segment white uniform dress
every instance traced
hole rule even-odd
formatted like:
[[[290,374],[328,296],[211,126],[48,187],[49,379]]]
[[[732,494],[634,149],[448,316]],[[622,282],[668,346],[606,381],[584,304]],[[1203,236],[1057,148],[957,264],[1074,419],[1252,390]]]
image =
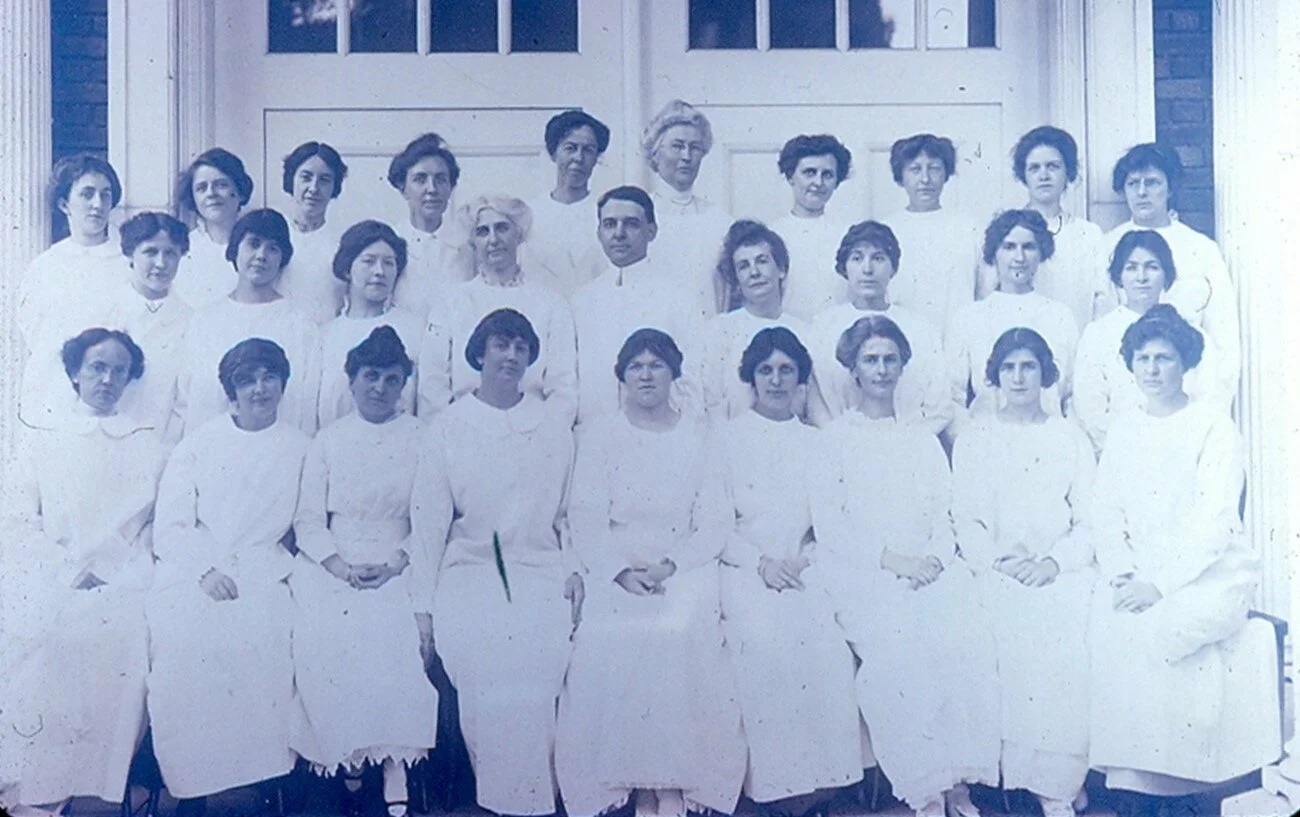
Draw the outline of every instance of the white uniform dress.
[[[394,291],[394,303],[425,318],[433,307],[446,298],[451,288],[474,277],[472,258],[463,242],[463,237],[455,235],[455,228],[445,221],[436,233],[428,233],[416,229],[406,220],[394,225],[397,234],[407,242],[408,262],[403,274],[398,277]]]
[[[311,435],[317,428],[317,406],[320,375],[320,352],[317,326],[296,306],[285,298],[263,303],[240,303],[227,297],[194,312],[186,336],[185,369],[180,378],[179,392],[184,405],[186,434],[214,417],[228,415],[230,402],[218,379],[219,363],[225,353],[243,340],[258,337],[275,342],[283,349],[290,365],[290,375],[279,408],[279,421],[291,424]]]
[[[1042,390],[1042,406],[1050,414],[1061,415],[1063,400],[1068,399],[1072,365],[1080,333],[1068,308],[1033,291],[1021,295],[994,290],[986,299],[967,305],[960,310],[948,328],[944,343],[952,398],[956,411],[956,422],[959,428],[970,418],[990,414],[1003,404],[998,389],[986,380],[987,361],[998,338],[1009,329],[1023,326],[1035,330],[1047,342],[1060,375],[1056,384]],[[975,396],[968,409],[966,405],[968,383]]]
[[[557,701],[569,656],[570,605],[563,595],[568,574],[557,530],[573,454],[572,433],[533,396],[527,395],[509,411],[491,407],[471,395],[440,413],[424,438],[412,503],[412,517],[417,539],[414,581],[421,599],[416,611],[432,612],[437,651],[458,694],[461,727],[477,781],[477,803],[492,812],[521,815],[553,813],[555,785],[552,769]],[[496,564],[494,541],[499,544],[501,565]]]
[[[881,311],[857,309],[851,302],[828,307],[814,321],[811,350],[821,389],[831,415],[835,417],[858,406],[860,398],[855,380],[847,369],[840,364],[835,355],[840,336],[859,319],[873,315],[881,315],[895,322],[908,340],[912,356],[900,375],[895,394],[896,413],[906,423],[922,425],[937,435],[952,421],[955,410],[950,394],[940,332],[919,313],[894,304]]]
[[[783,239],[789,254],[789,269],[785,283],[784,308],[791,313],[809,322],[828,307],[847,301],[847,291],[845,279],[837,273],[835,268],[836,254],[840,243],[851,223],[832,215],[824,215],[812,218],[801,218],[787,213],[769,226]]]
[[[193,308],[198,309],[221,300],[234,290],[238,282],[238,276],[233,264],[225,258],[227,243],[213,241],[201,220],[189,235],[190,251],[181,259],[173,286],[173,292]]]
[[[826,566],[811,538],[810,484],[817,464],[818,432],[796,420],[773,422],[751,411],[727,423],[720,431],[720,443],[709,459],[735,520],[722,557],[722,610],[729,651],[735,670],[749,759],[744,792],[759,803],[845,785],[862,778],[862,759],[852,653],[836,620]],[[812,561],[800,576],[804,589],[779,591],[769,588],[758,573],[761,556],[779,560],[798,555]]]
[[[872,749],[896,794],[914,808],[923,808],[960,781],[998,783],[998,701],[994,689],[971,680],[994,677],[995,650],[970,567],[956,555],[950,511],[950,474],[939,439],[923,429],[889,420],[870,420],[857,411],[844,414],[821,433],[820,464],[811,495],[814,524],[825,567],[834,580],[837,614],[861,663],[857,676],[859,707],[870,732]],[[884,548],[910,558],[937,557],[945,567],[936,582],[915,590],[880,565]]]
[[[890,297],[893,302],[922,315],[935,327],[946,328],[960,308],[974,300],[982,255],[983,226],[964,213],[943,208],[928,212],[899,211],[881,221],[892,229],[900,245],[901,256],[896,275],[890,283]]]
[[[1079,671],[1087,656],[1087,622],[1096,575],[1085,516],[1095,470],[1092,446],[1082,430],[1062,417],[1050,416],[1042,425],[1017,425],[989,417],[973,424],[955,443],[953,517],[963,558],[975,569],[981,598],[993,628],[998,666],[995,677],[969,679],[995,688],[1001,699],[1001,766],[1005,788],[1024,788],[1053,799],[1073,800],[1088,771],[1088,677]],[[1010,553],[1035,559],[1051,557],[1061,570],[1052,584],[1030,588],[994,568],[994,562]]]
[[[1275,761],[1280,754],[1276,648],[1272,627],[1246,617],[1261,572],[1246,540],[1237,511],[1243,485],[1243,445],[1230,418],[1205,402],[1193,402],[1169,417],[1154,417],[1143,411],[1122,415],[1112,424],[1098,469],[1094,501],[1095,546],[1101,573],[1091,616],[1091,765],[1108,773],[1107,785],[1160,794],[1185,794],[1188,781],[1221,782]],[[1126,574],[1155,585],[1163,597],[1141,614],[1114,610],[1110,580]]]
[[[711,419],[725,420],[744,415],[752,408],[753,394],[751,385],[742,381],[738,371],[743,353],[758,332],[766,328],[780,326],[792,331],[811,353],[813,335],[810,323],[787,312],[774,320],[757,316],[744,307],[713,317],[705,324],[703,346],[705,357],[705,373],[703,391],[705,409]],[[820,388],[819,368],[814,363],[814,372],[808,383],[808,399],[795,410],[803,417],[811,411],[813,421],[819,423],[827,420]]]
[[[355,403],[345,369],[347,355],[355,347],[367,339],[373,330],[384,325],[394,328],[409,357],[416,362],[425,327],[424,321],[414,313],[399,307],[395,307],[376,317],[357,318],[341,315],[321,327],[320,382],[318,412],[320,427],[324,427],[341,417],[355,412]],[[415,413],[419,383],[418,365],[404,388],[398,403],[400,409],[411,414]]]
[[[0,688],[0,783],[18,781],[17,802],[29,804],[55,803],[71,796],[94,796],[113,803],[122,801],[129,765],[145,726],[145,677],[148,670],[148,638],[144,610],[153,572],[150,544],[154,493],[164,456],[158,439],[127,414],[102,418],[67,414],[58,429],[20,431],[0,528],[0,592],[6,600],[0,625],[0,655],[5,667]],[[72,589],[80,573],[88,570],[105,583],[91,590]]]
[[[113,319],[113,325],[125,330],[144,352],[145,366],[143,376],[129,384],[123,394],[120,409],[152,427],[167,445],[174,445],[182,435],[185,410],[179,399],[179,382],[185,366],[184,352],[186,335],[193,311],[179,296],[171,295],[155,300],[146,299],[129,286],[122,292],[122,298]]]
[[[665,271],[672,279],[671,287],[688,295],[701,321],[717,313],[726,306],[718,303],[717,262],[732,219],[720,205],[693,193],[682,194],[661,182],[657,182],[651,194],[659,230],[652,246],[655,256],[672,264]]]
[[[683,416],[674,428],[663,433],[638,429],[621,414],[605,418],[582,438],[568,511],[574,546],[586,572],[586,598],[560,708],[555,765],[568,812],[591,816],[625,800],[633,789],[682,790],[687,802],[727,813],[734,811],[745,773],[745,750],[735,684],[720,620],[719,556],[724,546],[729,518],[719,482],[709,480],[704,421]],[[624,568],[657,565],[665,556],[677,564],[676,572],[663,583],[663,594],[633,596],[613,580]]]
[[[573,310],[577,341],[578,402],[578,423],[584,424],[597,418],[621,411],[622,386],[613,373],[618,354],[627,337],[640,328],[655,328],[670,334],[684,356],[682,377],[673,384],[673,399],[676,407],[697,413],[703,413],[701,382],[705,370],[700,313],[682,290],[674,288],[671,275],[662,272],[657,263],[648,258],[621,269],[610,265],[599,277],[580,288],[574,297]]]
[[[293,220],[289,219],[291,241],[293,248],[292,260],[284,268],[275,288],[284,296],[293,302],[318,325],[326,324],[340,313],[347,290],[347,284],[334,276],[332,268],[334,256],[338,250],[340,234],[327,224],[309,233],[301,232]]]
[[[111,328],[115,307],[125,294],[129,269],[120,249],[120,240],[111,229],[108,240],[96,246],[83,246],[68,238],[59,241],[32,260],[23,275],[16,318],[19,334],[26,350],[20,399],[20,416],[26,424],[37,427],[55,427],[73,392],[60,355],[63,343],[88,328],[97,327]]]
[[[156,584],[147,611],[151,639],[148,695],[154,750],[169,791],[176,798],[193,798],[283,775],[293,768],[295,757],[288,744],[295,709],[290,637],[294,606],[286,580],[295,562],[281,542],[293,522],[303,461],[310,439],[285,421],[256,432],[242,431],[227,414],[190,431],[171,454],[159,488],[155,522]],[[200,578],[213,567],[235,581],[238,598],[216,602],[200,586]]]
[[[1197,387],[1203,400],[1208,399],[1225,413],[1230,410],[1239,386],[1242,361],[1241,332],[1236,289],[1219,249],[1213,240],[1178,221],[1173,221],[1169,226],[1154,229],[1169,243],[1177,275],[1169,290],[1162,294],[1161,301],[1173,305],[1182,316],[1205,334],[1206,348],[1198,377],[1203,381]],[[1106,250],[1110,254],[1126,232],[1142,229],[1130,221],[1106,233]]]
[[[389,758],[409,764],[425,756],[436,743],[438,695],[424,673],[412,594],[412,568],[375,589],[356,590],[318,565],[334,554],[351,564],[396,563],[398,549],[412,552],[409,509],[423,427],[414,417],[400,413],[385,423],[370,423],[354,412],[321,431],[314,439],[306,457],[294,525],[301,556],[290,581],[296,605],[293,633],[293,658],[299,705],[289,745],[322,773],[333,773],[340,765],[357,770],[367,761],[378,764]]]
[[[590,193],[583,199],[570,204],[558,202],[547,191],[529,202],[533,220],[527,239],[519,248],[521,266],[529,271],[534,282],[558,294],[568,302],[579,287],[596,277],[604,268],[605,260],[597,235],[598,221],[595,193]]]
[[[511,285],[495,285],[480,276],[453,288],[447,300],[433,307],[419,352],[422,376],[419,391],[421,416],[428,420],[448,405],[478,387],[481,375],[471,367],[465,355],[466,344],[480,321],[494,311],[504,308],[512,309],[526,316],[539,338],[539,358],[525,370],[520,386],[524,391],[544,400],[548,409],[571,425],[577,410],[577,383],[575,334],[572,315],[563,298],[550,289],[524,278]]]

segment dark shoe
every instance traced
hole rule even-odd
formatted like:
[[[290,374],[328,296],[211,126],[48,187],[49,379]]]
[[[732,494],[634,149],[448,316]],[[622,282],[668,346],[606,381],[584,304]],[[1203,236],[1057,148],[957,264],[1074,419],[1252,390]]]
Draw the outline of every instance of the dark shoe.
[[[207,797],[179,799],[173,817],[204,817],[207,810]]]

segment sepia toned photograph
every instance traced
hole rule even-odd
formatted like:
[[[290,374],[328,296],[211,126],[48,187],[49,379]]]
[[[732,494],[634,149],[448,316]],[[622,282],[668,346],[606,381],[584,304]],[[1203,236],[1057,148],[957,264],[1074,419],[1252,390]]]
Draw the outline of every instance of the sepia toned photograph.
[[[0,813],[7,817],[1255,817],[1300,813],[1293,660],[1300,422],[1291,351],[1300,343],[1300,288],[1290,278],[1300,232],[1300,20],[1286,0],[0,0]]]

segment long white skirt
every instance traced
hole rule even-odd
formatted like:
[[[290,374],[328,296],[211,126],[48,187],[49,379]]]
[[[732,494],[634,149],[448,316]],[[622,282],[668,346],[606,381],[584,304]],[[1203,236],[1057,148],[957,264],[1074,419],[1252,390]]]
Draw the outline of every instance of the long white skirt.
[[[289,745],[321,773],[333,773],[339,765],[356,769],[367,761],[379,763],[388,758],[408,764],[420,759],[436,744],[438,694],[424,673],[417,627],[407,585],[409,570],[374,590],[356,590],[317,565],[302,560],[291,580],[296,612],[293,635],[293,656],[298,702]]]
[[[983,680],[1001,694],[1001,766],[1004,785],[1009,789],[1022,788],[1056,799],[1072,800],[1082,785],[1088,770],[1088,709],[1087,634],[1095,572],[1091,570],[1062,574],[1050,585],[1031,589],[1003,573],[990,571],[978,578],[982,599],[992,625],[996,645],[997,673]]]
[[[870,731],[871,746],[882,770],[889,776],[895,793],[913,808],[921,808],[960,781],[998,784],[998,702],[996,691],[984,680],[994,676],[996,665],[992,635],[980,604],[974,578],[959,560],[948,567],[934,584],[915,590],[881,570],[873,573],[858,595],[855,607],[840,614],[852,645],[861,660],[857,678],[859,707]]]
[[[758,802],[767,802],[827,788],[845,786],[863,777],[853,654],[835,619],[833,605],[823,586],[819,566],[813,564],[802,574],[806,590],[778,592],[767,587],[755,570],[721,567],[723,624],[736,677],[749,760],[744,785],[745,794]]]
[[[500,576],[492,566],[454,566],[441,571],[433,608],[436,647],[458,696],[461,726],[476,778],[478,804],[492,812],[519,815],[554,813],[556,788],[552,766],[555,742],[556,707],[570,650],[570,605],[563,596],[564,581],[558,564],[553,570],[512,566],[508,573],[513,602],[506,600]]]
[[[634,596],[612,581],[589,581],[582,622],[574,638],[574,652],[561,701],[555,764],[567,810],[576,817],[597,814],[624,801],[633,789],[682,789],[687,801],[728,813],[734,810],[745,774],[745,750],[732,667],[726,652],[720,623],[718,565],[714,563],[671,576],[662,595]]]
[[[153,730],[154,749],[169,793],[180,799],[207,795],[286,774],[294,768],[295,756],[289,747],[289,732],[295,706],[290,636],[294,610],[288,584],[237,579],[239,597],[233,600],[214,602],[194,580],[172,584],[154,595],[147,608],[151,639],[151,671],[148,677],[148,704]]]
[[[3,726],[11,745],[11,762],[18,776],[17,802],[34,805],[58,802],[73,796],[92,796],[114,803],[122,801],[130,763],[144,730],[148,638],[144,610],[148,582],[142,575],[87,591],[46,587],[38,594],[27,594],[22,609],[34,626],[7,634]]]

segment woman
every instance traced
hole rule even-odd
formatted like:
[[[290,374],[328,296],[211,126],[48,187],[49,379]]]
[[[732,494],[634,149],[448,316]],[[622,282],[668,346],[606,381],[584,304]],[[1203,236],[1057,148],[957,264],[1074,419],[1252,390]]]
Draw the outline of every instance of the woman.
[[[801,134],[785,142],[778,159],[778,168],[792,190],[793,202],[790,211],[774,224],[776,231],[788,239],[792,257],[792,276],[787,288],[787,303],[789,310],[803,319],[811,320],[826,307],[846,301],[844,283],[831,274],[834,267],[833,247],[846,228],[844,219],[826,215],[826,208],[839,185],[847,179],[851,171],[851,153],[836,137],[826,134],[811,136]]]
[[[297,375],[293,384],[286,384],[278,410],[280,419],[309,434],[315,433],[320,350],[316,325],[275,289],[282,266],[294,257],[286,220],[275,210],[261,209],[246,214],[235,224],[225,256],[237,273],[237,283],[225,298],[195,311],[186,336],[186,358],[188,365],[180,380],[180,394],[185,406],[185,434],[229,410],[229,391],[211,379],[211,373],[229,348],[244,338],[261,337],[274,341],[287,355]]]
[[[710,458],[726,499],[723,507],[734,520],[722,557],[722,611],[729,650],[735,671],[748,754],[744,793],[770,813],[825,815],[831,789],[848,785],[862,778],[862,757],[854,683],[854,658],[835,620],[827,573],[813,539],[808,490],[817,464],[818,434],[795,417],[792,397],[812,373],[812,357],[791,331],[779,326],[759,330],[740,358],[741,377],[755,393],[753,410],[730,421],[721,429],[718,447]]]
[[[319,325],[327,323],[338,315],[343,305],[346,288],[331,272],[331,263],[338,245],[339,235],[325,223],[330,202],[341,194],[348,169],[338,152],[328,144],[310,141],[297,146],[283,161],[282,190],[293,198],[293,206],[289,220],[292,242],[295,248],[294,262],[286,265],[278,288],[284,296],[294,302]]]
[[[183,260],[176,286],[178,295],[195,309],[220,301],[236,285],[236,278],[229,270],[225,252],[242,208],[251,200],[254,184],[240,159],[223,148],[214,147],[199,155],[179,177],[175,194],[179,216],[184,219],[194,218],[195,224],[190,236],[190,251]]]
[[[1114,292],[1103,275],[1098,259],[1102,257],[1103,235],[1100,227],[1065,210],[1063,204],[1067,189],[1078,179],[1079,157],[1077,143],[1068,132],[1052,126],[1040,126],[1029,131],[1017,141],[1012,154],[1013,175],[1027,190],[1029,199],[1024,209],[1035,210],[1043,216],[1054,239],[1054,252],[1051,259],[1042,261],[1034,287],[1044,295],[1065,305],[1071,310],[1078,326],[1082,327],[1114,307]],[[996,287],[996,272],[986,265],[982,270],[979,297],[984,297]]]
[[[1114,166],[1111,184],[1115,193],[1124,195],[1132,219],[1107,233],[1106,248],[1114,247],[1125,234],[1134,230],[1150,229],[1158,232],[1168,243],[1180,276],[1164,298],[1205,335],[1214,371],[1204,373],[1203,399],[1209,399],[1225,413],[1230,410],[1239,386],[1242,353],[1236,291],[1219,248],[1211,239],[1179,221],[1173,208],[1181,191],[1182,164],[1176,152],[1157,144],[1147,143],[1134,146]]]
[[[945,365],[939,331],[921,314],[893,303],[888,291],[901,259],[901,249],[891,229],[880,222],[864,221],[850,227],[841,238],[835,258],[835,270],[847,281],[849,302],[829,306],[816,317],[813,333],[819,378],[824,381],[822,394],[833,417],[856,407],[859,399],[853,377],[834,359],[839,337],[860,318],[874,314],[883,315],[895,322],[909,339],[914,355],[899,379],[895,400],[899,415],[905,422],[920,423],[935,434],[941,433],[953,419],[953,406],[948,394]]]
[[[345,286],[347,294],[341,314],[321,329],[321,376],[318,417],[321,428],[356,410],[354,393],[344,365],[353,348],[380,326],[392,327],[406,349],[416,349],[426,327],[418,315],[394,305],[394,291],[408,265],[407,245],[388,224],[367,220],[354,225],[343,234],[331,264],[333,277]],[[418,374],[414,369],[405,380],[398,404],[405,413],[415,414]]]
[[[152,427],[169,447],[179,441],[183,428],[183,408],[178,399],[179,381],[186,362],[182,357],[186,333],[194,310],[171,291],[181,258],[188,252],[189,234],[183,222],[163,213],[143,212],[131,218],[121,227],[121,251],[131,268],[130,291],[126,292],[112,321],[135,338],[144,351],[149,364],[142,377],[124,393],[122,409]]]
[[[733,813],[745,773],[745,752],[735,685],[720,622],[719,558],[730,522],[719,482],[709,481],[705,425],[674,410],[669,401],[672,381],[681,374],[682,356],[671,336],[646,327],[633,333],[618,352],[614,373],[630,392],[622,414],[602,418],[584,433],[574,473],[569,512],[572,539],[586,575],[587,597],[560,706],[555,766],[568,813],[593,816],[625,803],[636,791],[638,814],[678,815],[707,808]]]
[[[812,498],[814,525],[828,574],[834,577],[837,615],[861,664],[857,677],[859,708],[870,732],[873,751],[898,796],[924,817],[944,815],[946,797],[955,813],[975,815],[962,782],[997,782],[997,701],[990,688],[972,680],[991,677],[995,671],[991,631],[982,617],[970,568],[957,554],[950,515],[950,477],[943,449],[932,433],[897,421],[894,399],[898,378],[912,356],[909,341],[888,317],[861,317],[841,338],[836,358],[854,377],[863,397],[857,410],[846,413],[825,430]]]
[[[1246,617],[1261,572],[1244,534],[1238,512],[1244,477],[1242,443],[1230,418],[1206,401],[1191,401],[1183,388],[1184,375],[1200,361],[1205,339],[1171,305],[1154,305],[1124,333],[1122,354],[1147,400],[1143,409],[1118,417],[1111,426],[1097,474],[1093,528],[1101,582],[1093,600],[1091,624],[1090,765],[1106,773],[1106,786],[1145,795],[1188,797],[1274,761],[1280,752],[1275,642],[1272,627]],[[1154,813],[1157,804],[1138,796],[1135,812]]]
[[[290,636],[294,607],[286,579],[295,567],[287,546],[296,507],[303,462],[310,440],[303,432],[278,418],[278,409],[291,372],[290,361],[278,344],[262,338],[248,338],[231,347],[217,366],[218,380],[232,408],[189,432],[171,454],[159,487],[155,521],[156,587],[147,610],[151,643],[148,705],[155,753],[169,792],[182,801],[181,814],[201,813],[206,795],[286,775],[296,762],[289,744],[294,687]]]
[[[535,280],[568,300],[577,288],[596,277],[605,267],[595,228],[598,222],[595,196],[591,195],[589,184],[594,169],[609,145],[611,135],[608,126],[589,114],[578,110],[567,110],[554,116],[547,122],[544,137],[547,153],[555,167],[555,187],[528,203],[534,219],[529,242],[522,246],[524,265],[535,275]]]
[[[18,783],[4,798],[11,805],[46,805],[58,810],[71,797],[93,796],[115,804],[122,800],[130,764],[144,729],[148,639],[144,608],[153,573],[151,534],[155,490],[164,455],[156,436],[116,408],[124,389],[144,371],[144,354],[126,333],[92,327],[64,343],[61,357],[78,406],[57,429],[21,431],[0,527],[0,556],[7,568],[0,577],[0,591],[8,601],[0,628],[0,654],[6,662],[0,697],[5,702],[0,733],[0,783]]]
[[[981,600],[993,627],[998,671],[994,676],[970,680],[990,686],[1001,699],[1001,779],[1005,789],[1027,789],[1037,797],[1046,817],[1074,817],[1072,803],[1081,790],[1088,770],[1088,678],[1079,676],[1079,661],[1086,653],[1087,621],[1095,574],[1090,536],[1084,527],[1095,467],[1090,440],[1074,423],[1043,411],[1040,392],[1054,383],[1060,373],[1046,341],[1034,330],[1021,327],[1006,331],[992,347],[985,376],[1007,399],[997,413],[975,424],[957,440],[953,455],[953,514],[960,551],[977,576]]]
[[[398,234],[408,243],[409,268],[394,296],[397,304],[425,319],[433,306],[443,298],[449,287],[473,277],[473,266],[444,222],[444,215],[460,176],[459,165],[443,139],[437,133],[426,133],[413,140],[390,163],[387,176],[390,185],[404,197],[409,213],[408,219],[397,225]]]
[[[998,288],[984,299],[961,307],[948,329],[945,344],[952,398],[957,416],[950,430],[955,436],[971,417],[989,414],[1003,405],[1003,395],[984,379],[985,353],[1008,328],[1021,326],[1033,329],[1047,340],[1062,373],[1058,383],[1043,390],[1043,408],[1050,414],[1061,415],[1069,396],[1070,372],[1067,362],[1073,360],[1079,332],[1069,308],[1036,292],[1035,279],[1040,262],[1053,256],[1054,240],[1043,217],[1034,210],[1008,210],[995,217],[985,232],[983,256],[986,263],[997,266]]]
[[[576,349],[573,318],[563,298],[530,278],[518,263],[519,247],[528,239],[532,225],[530,209],[522,200],[503,196],[480,196],[466,205],[460,213],[474,258],[476,278],[453,287],[446,298],[432,309],[421,353],[420,415],[431,417],[478,386],[481,377],[464,355],[457,354],[481,320],[495,310],[509,308],[523,314],[540,334],[541,345],[538,358],[522,373],[521,388],[543,401],[546,408],[571,426],[577,410]]]
[[[436,743],[438,696],[425,674],[408,567],[412,559],[410,500],[416,472],[421,424],[400,407],[403,387],[415,369],[395,329],[381,325],[348,353],[344,367],[357,411],[321,431],[307,452],[294,524],[297,546],[311,564],[298,567],[290,581],[297,607],[293,634],[295,682],[300,704],[289,745],[321,774],[344,776],[345,813],[360,814],[361,775],[367,763],[382,766],[384,796],[390,817],[403,817],[407,811],[407,767],[425,756]]]
[[[478,805],[497,814],[538,815],[555,812],[555,779],[552,771],[556,710],[569,653],[568,637],[580,612],[582,581],[561,549],[557,528],[573,455],[572,432],[520,385],[526,370],[541,354],[539,337],[525,316],[509,308],[486,315],[465,344],[464,354],[481,377],[478,387],[439,414],[422,445],[412,502],[417,572],[412,579],[421,594],[416,606],[427,656],[436,649],[459,696],[460,721],[476,778]]]
[[[700,195],[694,189],[704,158],[713,147],[713,134],[708,118],[693,106],[675,98],[663,107],[643,130],[641,144],[642,152],[655,176],[655,185],[651,194],[660,229],[655,247],[657,256],[676,259],[675,266],[680,275],[679,286],[690,296],[702,319],[726,310],[727,295],[723,282],[716,277],[710,249],[727,230],[731,220],[719,206]]]
[[[704,386],[705,409],[711,417],[723,420],[745,415],[753,405],[753,390],[737,373],[735,365],[757,332],[767,327],[785,326],[799,336],[810,337],[810,325],[802,319],[789,314],[784,308],[789,257],[782,237],[759,222],[742,220],[734,223],[727,233],[717,267],[731,295],[728,311],[713,318],[705,325],[704,348],[707,369]],[[814,376],[805,382],[796,402],[796,412],[815,425],[829,420],[829,414]]]
[[[1157,231],[1137,230],[1123,235],[1109,264],[1109,278],[1122,295],[1121,305],[1085,327],[1079,343],[1076,357],[1072,406],[1075,414],[1090,437],[1098,455],[1103,450],[1107,433],[1114,418],[1123,413],[1139,409],[1146,399],[1120,354],[1122,338],[1127,329],[1155,305],[1177,280],[1178,276],[1169,245]],[[1192,381],[1200,379],[1199,374],[1208,363],[1203,359],[1196,369],[1188,373],[1187,386],[1193,395]]]
[[[53,169],[50,185],[50,204],[56,224],[68,235],[34,258],[22,276],[16,322],[26,353],[20,397],[20,417],[25,424],[41,427],[55,427],[71,404],[60,364],[61,344],[87,326],[112,325],[111,313],[124,293],[124,265],[108,217],[122,197],[122,188],[115,171],[106,161],[82,152],[60,160]]]

